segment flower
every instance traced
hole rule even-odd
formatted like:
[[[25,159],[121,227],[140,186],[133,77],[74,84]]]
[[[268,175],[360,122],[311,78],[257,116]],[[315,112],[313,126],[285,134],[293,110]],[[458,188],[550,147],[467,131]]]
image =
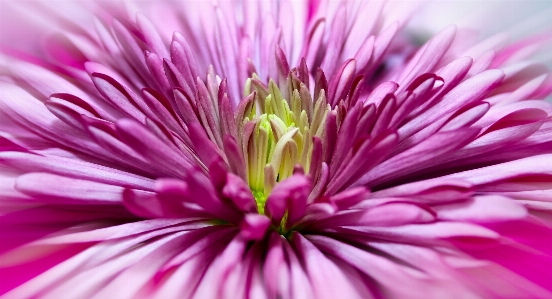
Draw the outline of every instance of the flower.
[[[543,100],[552,90],[547,68],[527,61],[527,54],[549,41],[548,35],[531,37],[504,47],[498,35],[471,45],[461,29],[448,26],[420,46],[404,33],[407,18],[390,2],[287,1],[153,2],[104,2],[102,7],[87,1],[78,4],[94,12],[68,15],[43,2],[32,2],[37,15],[61,30],[43,40],[42,48],[4,49],[0,102],[1,224],[0,266],[3,298],[502,298],[552,298],[551,268],[552,130],[552,105]]]

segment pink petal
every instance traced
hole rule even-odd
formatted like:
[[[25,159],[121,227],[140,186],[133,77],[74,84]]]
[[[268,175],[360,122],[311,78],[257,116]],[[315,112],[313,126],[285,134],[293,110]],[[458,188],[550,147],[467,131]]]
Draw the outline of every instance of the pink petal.
[[[489,195],[491,196],[477,196],[467,201],[459,203],[443,205],[434,207],[434,209],[440,219],[455,221],[463,221],[483,223],[488,222],[496,222],[521,219],[527,216],[527,210],[520,204],[511,199],[505,197]]]
[[[147,190],[153,188],[153,180],[130,173],[88,162],[60,157],[50,156],[47,157],[28,153],[3,151],[5,152],[0,152],[0,160],[4,164],[24,171],[47,172],[63,176],[113,185]]]
[[[399,130],[400,136],[409,136],[419,130],[444,116],[449,115],[462,107],[479,101],[499,84],[502,80],[504,76],[503,72],[499,70],[488,70],[461,83],[446,94],[440,102],[417,117]]]
[[[78,205],[89,204],[97,205],[100,204],[117,205],[121,204],[123,187],[110,185],[79,179],[75,179],[57,175],[39,172],[24,174],[18,178],[16,184],[16,189],[24,193],[46,202],[61,204],[74,204]]]
[[[421,181],[405,184],[372,193],[371,197],[376,198],[395,197],[410,198],[415,199],[423,203],[431,204],[436,202],[436,204],[468,198],[475,192],[472,188],[472,184],[464,180],[458,179],[450,179],[440,178],[431,180]]]
[[[393,157],[381,164],[377,166],[358,181],[357,184],[362,184],[377,185],[412,173],[423,168],[428,161],[436,159],[444,155],[447,155],[463,147],[474,138],[479,133],[478,129],[469,128],[467,129],[462,129],[452,132],[437,133],[429,138],[410,149]]]
[[[310,181],[304,175],[292,175],[292,176],[277,184],[270,194],[266,201],[266,211],[271,217],[274,224],[278,226],[287,212],[287,221],[284,225],[289,228],[302,217],[305,213],[307,205],[307,200],[311,187]]]
[[[263,215],[257,214],[246,214],[240,225],[240,234],[247,240],[262,240],[270,225],[272,221],[267,217]]]

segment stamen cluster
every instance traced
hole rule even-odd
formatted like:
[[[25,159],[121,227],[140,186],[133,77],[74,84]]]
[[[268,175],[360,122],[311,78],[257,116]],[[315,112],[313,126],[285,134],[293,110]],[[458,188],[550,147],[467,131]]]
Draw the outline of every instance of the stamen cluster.
[[[319,98],[314,101],[307,87],[295,77],[290,74],[289,78],[296,84],[289,84],[284,93],[272,79],[266,87],[255,74],[252,78],[247,80],[244,92],[247,96],[254,90],[255,96],[246,116],[241,120],[240,133],[242,147],[247,170],[247,180],[257,203],[259,213],[264,214],[264,207],[266,200],[276,183],[288,178],[296,171],[310,173],[313,148],[313,137],[322,138],[324,133],[324,126],[326,117],[331,108],[327,102],[324,91],[320,92]]]

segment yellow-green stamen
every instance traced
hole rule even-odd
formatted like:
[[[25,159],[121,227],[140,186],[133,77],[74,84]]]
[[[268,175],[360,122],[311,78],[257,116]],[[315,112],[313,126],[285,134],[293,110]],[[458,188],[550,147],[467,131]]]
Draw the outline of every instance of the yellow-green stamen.
[[[248,140],[243,140],[244,156],[247,166],[247,180],[257,203],[259,213],[264,214],[265,201],[276,184],[292,175],[295,167],[298,165],[302,167],[305,173],[309,173],[313,144],[312,140],[313,136],[322,137],[326,116],[331,107],[327,104],[323,91],[315,103],[308,92],[300,94],[297,89],[289,90],[290,101],[283,98],[281,90],[271,79],[267,87],[261,84],[255,74],[252,79],[248,79],[245,86],[244,92],[247,96],[253,88],[256,92],[256,102],[251,113],[243,119],[244,124],[248,122],[255,122],[255,128]],[[310,121],[307,111],[311,111],[312,115]]]

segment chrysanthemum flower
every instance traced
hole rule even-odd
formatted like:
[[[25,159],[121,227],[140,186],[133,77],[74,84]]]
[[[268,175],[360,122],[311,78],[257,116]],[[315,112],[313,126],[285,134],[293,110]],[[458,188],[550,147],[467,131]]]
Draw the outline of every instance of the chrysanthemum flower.
[[[466,37],[469,32],[450,25],[419,46],[403,30],[412,8],[394,3],[355,1],[211,1],[102,2],[98,5],[84,1],[80,10],[63,11],[50,2],[33,2],[14,7],[58,31],[41,38],[41,49],[30,39],[26,52],[7,46],[2,49],[0,145],[0,295],[12,298],[552,298],[552,105],[543,100],[552,90],[547,68],[525,59],[549,39],[545,34],[507,44],[497,35],[478,43]]]

